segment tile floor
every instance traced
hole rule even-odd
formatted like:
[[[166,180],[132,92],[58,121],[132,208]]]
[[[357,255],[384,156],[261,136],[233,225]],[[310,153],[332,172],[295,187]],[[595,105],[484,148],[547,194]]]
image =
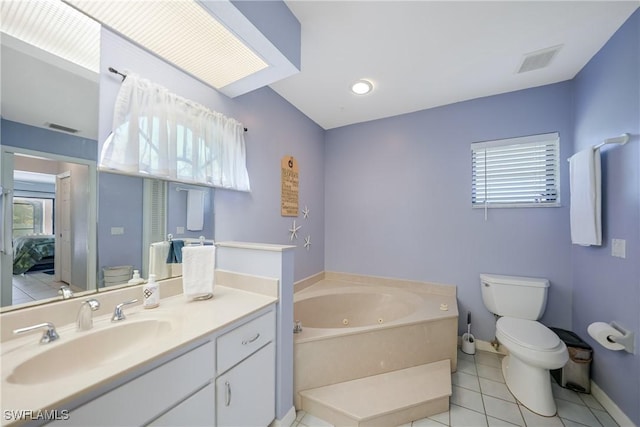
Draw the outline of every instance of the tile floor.
[[[479,352],[475,355],[468,355],[458,351],[458,369],[452,376],[452,392],[449,411],[416,421],[400,427],[481,427],[515,426],[532,427],[612,427],[618,425],[592,395],[577,393],[559,386],[552,380],[553,393],[558,407],[558,414],[554,417],[543,417],[535,414],[519,404],[506,387],[500,366],[500,357],[493,353]],[[329,427],[329,423],[303,411],[299,411],[292,427]]]
[[[55,275],[50,275],[42,272],[32,272],[13,276],[13,280],[12,299],[13,305],[20,304],[37,300],[59,296],[58,291],[63,282],[55,282]]]

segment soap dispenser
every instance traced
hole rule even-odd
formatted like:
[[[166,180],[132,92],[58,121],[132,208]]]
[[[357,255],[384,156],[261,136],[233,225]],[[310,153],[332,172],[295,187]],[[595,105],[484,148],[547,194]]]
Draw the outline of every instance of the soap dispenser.
[[[159,286],[155,279],[155,274],[149,274],[148,282],[143,285],[143,307],[147,309],[158,307],[160,302]]]
[[[140,284],[144,282],[144,280],[140,277],[139,270],[133,270],[133,274],[132,279],[131,278],[128,282],[129,285],[135,285]]]

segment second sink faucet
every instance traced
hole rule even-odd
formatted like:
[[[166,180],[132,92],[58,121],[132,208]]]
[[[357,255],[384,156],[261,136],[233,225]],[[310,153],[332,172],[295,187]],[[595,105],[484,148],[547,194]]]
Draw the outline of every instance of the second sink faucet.
[[[77,331],[83,331],[90,330],[93,326],[93,321],[92,312],[97,310],[100,308],[100,304],[97,300],[92,298],[87,300],[83,302],[78,313],[77,320]]]
[[[126,305],[137,303],[139,301],[136,299],[132,299],[134,300],[127,301],[119,304],[115,307],[114,312],[112,316],[111,321],[114,322],[120,321],[125,319],[126,317],[122,308]]]

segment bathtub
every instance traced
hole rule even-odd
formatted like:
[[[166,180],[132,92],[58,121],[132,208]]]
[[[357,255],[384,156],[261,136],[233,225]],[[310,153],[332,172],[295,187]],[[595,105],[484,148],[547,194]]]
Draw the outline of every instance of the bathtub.
[[[447,359],[451,360],[451,371],[455,371],[457,364],[457,329],[458,315],[455,286],[331,273],[325,273],[324,279],[301,291],[294,293],[294,319],[301,322],[302,332],[294,334],[294,391],[296,409],[300,409],[300,391]]]

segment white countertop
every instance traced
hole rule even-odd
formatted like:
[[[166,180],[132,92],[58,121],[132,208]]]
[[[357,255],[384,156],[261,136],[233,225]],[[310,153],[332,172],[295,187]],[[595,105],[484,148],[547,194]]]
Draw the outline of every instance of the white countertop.
[[[172,326],[171,330],[147,346],[137,347],[135,351],[127,352],[115,359],[93,368],[71,373],[58,379],[37,384],[23,385],[6,381],[16,367],[26,360],[82,334],[90,334],[92,331],[76,332],[74,323],[57,328],[60,339],[48,344],[39,344],[40,332],[35,332],[24,337],[13,339],[2,344],[1,355],[2,380],[1,401],[2,410],[22,410],[65,409],[64,405],[97,388],[104,386],[145,365],[186,345],[222,329],[241,318],[277,302],[277,298],[218,285],[215,286],[213,299],[202,301],[188,301],[182,294],[162,299],[159,307],[154,309],[145,309],[140,306],[125,308],[127,318],[121,322],[132,322],[147,319],[169,320]],[[93,332],[113,326],[109,314],[94,318]],[[67,362],[73,367],[74,359],[83,359],[83,354],[73,354]],[[2,425],[11,423],[2,416]],[[52,365],[49,369],[56,370],[58,366]],[[92,352],[91,347],[82,350]]]

